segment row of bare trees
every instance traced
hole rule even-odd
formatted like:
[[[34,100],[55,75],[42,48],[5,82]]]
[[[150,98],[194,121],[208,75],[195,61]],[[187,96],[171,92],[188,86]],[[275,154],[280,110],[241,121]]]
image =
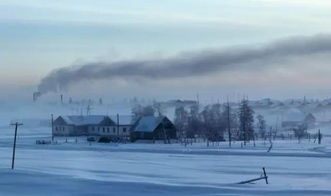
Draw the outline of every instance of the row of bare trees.
[[[231,147],[232,139],[244,141],[244,144],[251,140],[255,140],[256,135],[254,131],[255,126],[254,123],[254,110],[248,105],[248,100],[245,99],[240,102],[239,108],[232,108],[229,102],[222,104],[213,104],[202,107],[196,103],[188,108],[182,106],[175,108],[175,118],[174,122],[179,134],[180,138],[204,138],[211,142],[228,140]],[[265,135],[266,128],[266,123],[262,115],[258,115],[258,122],[257,126],[261,135]]]

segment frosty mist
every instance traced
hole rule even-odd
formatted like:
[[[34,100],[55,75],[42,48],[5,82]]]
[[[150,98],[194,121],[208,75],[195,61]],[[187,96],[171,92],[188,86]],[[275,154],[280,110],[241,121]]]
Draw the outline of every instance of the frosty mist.
[[[253,46],[225,48],[216,50],[205,50],[197,52],[186,53],[182,53],[172,57],[164,58],[155,58],[144,60],[131,60],[112,62],[98,62],[90,63],[74,66],[64,67],[53,71],[43,78],[38,87],[39,92],[43,94],[50,92],[55,92],[66,89],[72,84],[87,80],[110,79],[116,79],[118,78],[127,80],[142,79],[167,79],[205,75],[217,72],[231,70],[264,68],[269,66],[275,62],[283,61],[292,57],[298,57],[320,53],[331,52],[331,35],[317,35],[309,37],[295,37],[276,41],[259,47]]]

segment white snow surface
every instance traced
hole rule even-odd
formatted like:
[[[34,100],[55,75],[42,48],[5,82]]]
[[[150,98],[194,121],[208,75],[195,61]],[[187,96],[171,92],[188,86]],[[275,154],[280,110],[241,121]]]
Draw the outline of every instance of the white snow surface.
[[[185,147],[180,144],[101,144],[95,143],[89,144],[84,137],[77,138],[67,138],[68,143],[65,143],[66,138],[55,138],[58,144],[42,145],[35,145],[37,139],[51,140],[49,128],[32,129],[20,127],[18,133],[15,170],[10,169],[11,164],[13,137],[13,127],[3,127],[0,133],[0,195],[84,195],[142,195],[146,196],[153,195],[331,195],[331,140],[325,136],[322,146],[304,139],[300,144],[295,140],[274,141],[272,152],[267,153],[269,143],[257,142],[255,148],[251,142],[243,149],[238,141],[229,149],[227,142],[208,146],[202,142]],[[262,167],[265,167],[269,178],[269,185],[262,180],[251,184],[239,185],[238,182],[259,177],[262,172]]]

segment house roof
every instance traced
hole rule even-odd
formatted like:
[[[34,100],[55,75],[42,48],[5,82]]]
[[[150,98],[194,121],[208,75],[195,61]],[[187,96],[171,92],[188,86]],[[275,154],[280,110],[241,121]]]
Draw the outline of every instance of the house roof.
[[[75,115],[72,115],[68,116],[61,116],[63,119],[67,124],[78,125],[78,126],[83,125],[99,124],[104,120],[110,117],[103,115],[93,115],[85,116]]]
[[[144,117],[142,117],[138,120],[133,128],[132,132],[153,132],[159,125],[165,117],[164,117],[146,116]]]
[[[133,116],[129,115],[119,115],[119,125],[132,125],[134,123],[133,120]],[[113,120],[117,125],[117,115],[110,115],[111,120]]]
[[[290,109],[285,113],[284,118],[285,121],[295,121],[300,122],[304,120],[305,116],[305,114],[301,111],[300,110],[295,108],[292,108]]]

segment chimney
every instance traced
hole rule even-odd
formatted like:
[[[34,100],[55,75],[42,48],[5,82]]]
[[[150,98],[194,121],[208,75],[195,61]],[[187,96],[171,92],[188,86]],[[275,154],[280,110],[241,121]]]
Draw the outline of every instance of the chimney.
[[[36,102],[41,95],[41,93],[37,91],[38,92],[34,92],[33,95],[33,101]]]

